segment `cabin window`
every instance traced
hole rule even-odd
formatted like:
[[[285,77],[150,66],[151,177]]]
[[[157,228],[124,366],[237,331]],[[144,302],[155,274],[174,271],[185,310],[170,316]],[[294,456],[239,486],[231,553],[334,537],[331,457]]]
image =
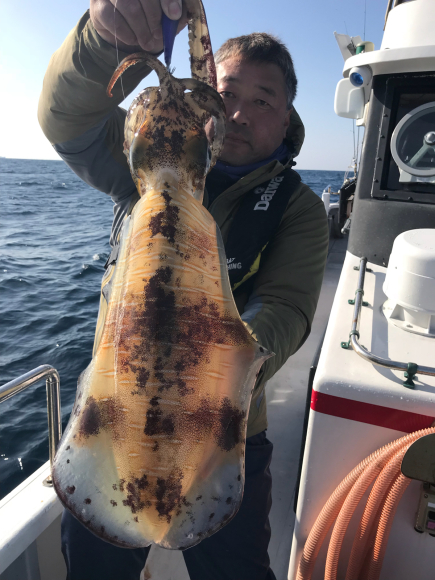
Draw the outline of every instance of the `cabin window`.
[[[382,75],[374,78],[372,99],[380,105],[373,108],[372,128],[375,132],[370,134],[370,144],[376,146],[373,182],[371,192],[372,198],[435,204],[435,73],[414,73],[414,74]]]
[[[387,180],[387,189],[407,189],[404,185],[416,183],[428,186],[428,191],[435,191],[435,93],[419,94],[405,94],[400,94],[396,116],[396,125],[392,134],[390,142],[391,155]]]

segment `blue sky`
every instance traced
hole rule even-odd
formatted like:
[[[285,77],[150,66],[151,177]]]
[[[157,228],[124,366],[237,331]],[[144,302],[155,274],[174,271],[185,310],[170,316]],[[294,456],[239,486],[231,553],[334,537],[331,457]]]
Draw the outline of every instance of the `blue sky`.
[[[216,50],[227,38],[256,31],[264,31],[278,35],[287,45],[293,57],[299,82],[299,89],[295,105],[306,126],[306,139],[296,166],[302,169],[345,170],[353,155],[352,121],[334,115],[333,106],[336,83],[342,78],[343,59],[333,36],[334,31],[363,37],[365,5],[366,9],[366,40],[372,40],[377,50],[381,42],[387,0],[204,0],[213,46]],[[0,156],[35,159],[57,159],[57,155],[43,136],[36,119],[37,105],[45,71],[51,56],[88,7],[88,2],[81,0],[66,2],[47,0],[16,2],[5,0],[0,4],[0,19],[2,31],[0,39],[0,76],[2,89],[0,93]],[[173,61],[175,76],[186,77],[189,73],[186,30],[176,38]],[[155,79],[148,77],[140,87],[155,85]],[[135,95],[131,95],[123,105],[127,107]]]

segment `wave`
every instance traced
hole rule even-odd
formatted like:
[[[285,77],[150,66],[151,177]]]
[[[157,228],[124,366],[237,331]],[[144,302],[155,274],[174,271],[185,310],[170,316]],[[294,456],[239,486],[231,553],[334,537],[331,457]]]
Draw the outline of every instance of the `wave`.
[[[41,181],[21,181],[17,183],[19,186],[26,187],[38,186],[45,185],[45,182]]]
[[[23,291],[23,287],[32,285],[32,283],[23,278],[8,278],[10,279],[5,279],[0,281],[0,288],[3,290],[16,290]]]
[[[78,280],[85,278],[88,279],[88,278],[100,281],[104,271],[102,265],[101,261],[96,261],[92,263],[82,263],[82,265],[79,272],[76,271],[73,275],[73,279]]]

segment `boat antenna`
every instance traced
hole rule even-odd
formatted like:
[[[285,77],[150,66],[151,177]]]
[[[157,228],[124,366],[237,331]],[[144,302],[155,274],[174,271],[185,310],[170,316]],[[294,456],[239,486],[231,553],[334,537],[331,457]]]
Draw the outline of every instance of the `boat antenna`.
[[[364,42],[366,39],[366,12],[367,0],[365,0],[364,7],[364,29],[363,36]]]

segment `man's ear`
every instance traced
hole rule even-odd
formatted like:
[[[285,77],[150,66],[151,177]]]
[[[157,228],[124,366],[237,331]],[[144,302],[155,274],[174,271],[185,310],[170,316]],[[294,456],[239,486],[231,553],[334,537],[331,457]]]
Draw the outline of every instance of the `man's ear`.
[[[290,107],[286,112],[283,125],[284,131],[284,137],[285,137],[287,130],[290,124],[290,120],[291,114],[293,110],[293,107]]]

